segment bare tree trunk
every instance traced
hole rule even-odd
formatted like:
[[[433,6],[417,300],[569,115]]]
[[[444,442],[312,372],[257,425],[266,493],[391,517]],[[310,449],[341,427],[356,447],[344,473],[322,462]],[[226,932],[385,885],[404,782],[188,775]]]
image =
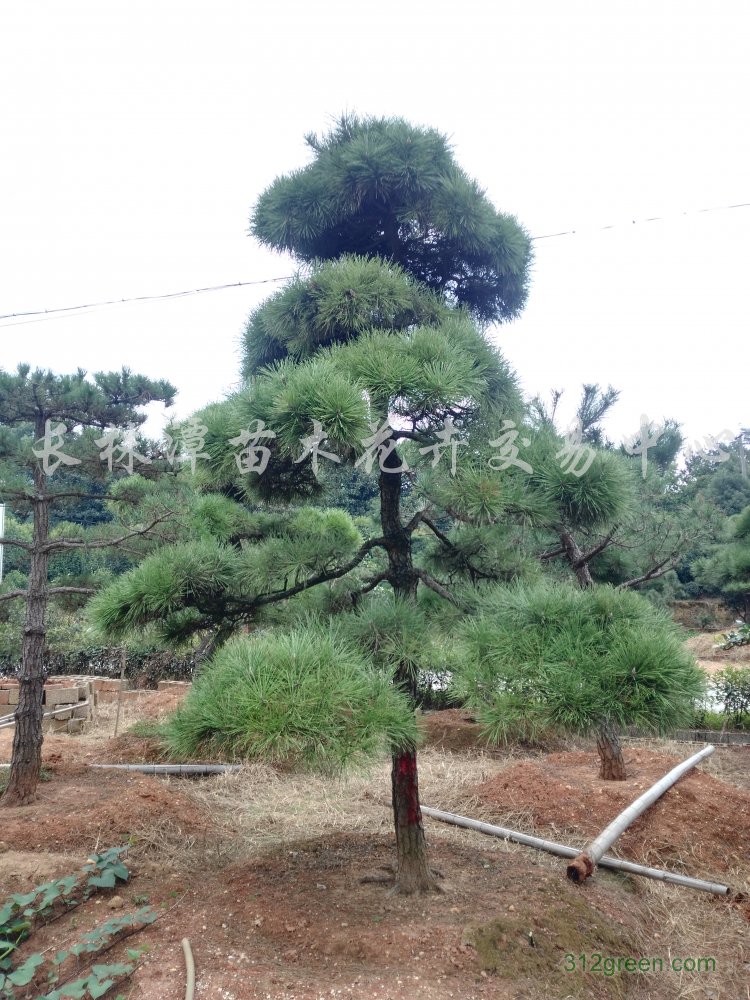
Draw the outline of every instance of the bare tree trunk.
[[[600,768],[599,777],[604,780],[626,780],[625,764],[620,743],[617,726],[609,720],[605,720],[601,724],[596,734],[597,749],[600,760]]]
[[[394,748],[392,754],[392,798],[397,850],[396,891],[405,894],[434,891],[438,888],[435,878],[429,869],[426,844],[419,800],[417,758],[415,749]],[[402,474],[395,471],[402,463],[395,449],[384,460],[385,469],[380,473],[381,522],[389,566],[388,578],[397,597],[412,599],[416,596],[418,578],[412,565],[411,536],[401,525],[400,506]],[[413,699],[416,683],[407,668],[402,665],[395,673],[394,683],[407,690]]]
[[[45,623],[47,602],[48,554],[45,548],[49,531],[49,501],[44,497],[45,475],[40,466],[34,468],[34,509],[33,548],[31,553],[26,614],[23,634],[19,700],[15,715],[16,721],[12,751],[10,775],[6,790],[0,802],[1,807],[27,805],[34,801],[41,770],[41,761],[44,672],[43,659],[46,631]],[[44,421],[37,429],[37,440],[44,435]]]

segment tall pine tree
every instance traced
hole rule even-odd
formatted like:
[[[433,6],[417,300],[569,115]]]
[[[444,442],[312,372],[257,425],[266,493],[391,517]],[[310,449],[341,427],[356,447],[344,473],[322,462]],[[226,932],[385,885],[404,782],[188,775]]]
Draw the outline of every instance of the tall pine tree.
[[[141,407],[152,401],[172,402],[175,391],[170,384],[128,372],[98,373],[89,380],[81,369],[72,375],[59,375],[21,365],[15,374],[0,371],[0,426],[9,429],[24,427],[32,431],[27,440],[12,434],[3,434],[2,441],[12,444],[0,483],[0,499],[12,501],[15,507],[30,506],[34,518],[31,542],[0,538],[0,542],[22,547],[29,557],[28,589],[3,597],[19,596],[26,602],[19,695],[9,781],[0,804],[6,806],[29,804],[34,799],[41,768],[45,633],[47,602],[55,593],[69,593],[77,587],[48,587],[49,559],[53,553],[92,545],[84,540],[50,536],[50,512],[53,504],[86,494],[82,489],[71,490],[67,485],[54,489],[53,475],[59,469],[101,468],[101,450],[116,443],[109,429],[139,426],[146,418]],[[141,534],[149,526],[140,526],[127,535]],[[111,546],[116,540],[109,539],[98,544]]]
[[[450,451],[449,427],[467,431],[485,410],[500,416],[519,411],[516,384],[507,366],[474,324],[515,318],[526,302],[531,254],[530,238],[512,217],[499,213],[456,164],[445,138],[433,130],[415,128],[401,120],[345,118],[324,138],[307,137],[314,159],[307,167],[277,180],[260,198],[252,218],[252,232],[266,245],[291,252],[301,263],[325,260],[254,314],[246,335],[244,374],[250,380],[246,398],[249,416],[270,421],[288,449],[316,427],[343,454],[378,463],[381,535],[378,541],[387,563],[362,589],[386,582],[398,601],[412,602],[421,583],[451,601],[451,593],[413,560],[413,534],[422,519],[418,513],[406,520],[401,512],[406,442],[437,458]],[[415,747],[393,747],[392,788],[397,851],[396,887],[402,892],[425,891],[435,886],[428,864],[420,811]],[[411,689],[414,681],[408,663],[393,663],[395,684]]]
[[[250,316],[244,340],[243,374],[247,384],[235,396],[198,414],[206,428],[204,486],[241,502],[304,500],[319,490],[316,463],[343,461],[376,477],[379,532],[359,544],[348,532],[336,552],[321,534],[316,542],[308,518],[291,517],[288,528],[261,526],[254,543],[231,553],[218,539],[211,541],[217,566],[209,591],[174,586],[159,605],[171,611],[176,626],[221,627],[218,615],[237,623],[276,602],[337,578],[358,618],[353,634],[368,635],[367,614],[378,616],[378,630],[391,614],[395,632],[419,618],[415,603],[421,585],[455,606],[458,598],[415,557],[414,535],[419,527],[442,534],[426,508],[403,507],[410,462],[452,464],[459,436],[482,436],[488,424],[522,414],[515,376],[480,328],[487,322],[512,318],[521,311],[528,291],[531,239],[513,218],[498,212],[456,164],[443,135],[396,120],[346,118],[323,138],[307,138],[314,158],[308,166],[276,181],[259,199],[250,226],[264,244],[292,253],[302,265],[298,277]],[[413,743],[392,746],[392,787],[397,853],[396,888],[404,894],[436,888],[428,863],[419,800],[416,748]],[[112,632],[155,622],[140,598],[156,579],[145,564],[96,600],[95,618]],[[416,660],[394,641],[392,654],[377,653],[378,664],[391,668],[395,685],[414,696]],[[183,567],[187,553],[171,550],[162,556]],[[244,575],[224,566],[239,560],[246,567]],[[382,589],[392,595],[392,601],[380,600]]]

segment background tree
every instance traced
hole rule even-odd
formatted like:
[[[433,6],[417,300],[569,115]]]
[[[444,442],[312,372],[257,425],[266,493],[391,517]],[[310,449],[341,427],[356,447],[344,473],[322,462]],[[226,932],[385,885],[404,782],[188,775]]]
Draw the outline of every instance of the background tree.
[[[446,506],[469,523],[458,530],[449,531],[439,547],[433,546],[432,557],[449,572],[465,574],[475,584],[482,581],[535,580],[527,556],[535,548],[548,576],[562,580],[572,575],[581,588],[591,588],[599,581],[610,581],[621,587],[633,587],[655,581],[674,568],[710,527],[711,520],[671,489],[672,475],[660,472],[652,462],[644,481],[639,461],[617,452],[584,444],[580,423],[576,436],[557,437],[550,422],[539,421],[529,433],[524,454],[527,466],[494,470],[486,465],[473,471],[465,470],[444,488]],[[617,733],[617,716],[602,717],[602,727],[595,733],[601,753],[608,755],[612,772],[624,773],[624,763]],[[583,404],[597,394],[584,391]]]
[[[23,444],[10,433],[3,436],[4,443],[13,442],[12,462],[5,461],[0,493],[3,499],[13,499],[16,506],[32,508],[34,518],[30,541],[4,537],[1,542],[22,548],[28,555],[28,587],[23,590],[4,592],[3,600],[22,596],[26,604],[19,691],[10,775],[1,805],[25,805],[33,800],[41,768],[43,672],[47,601],[50,596],[87,589],[63,585],[48,587],[49,560],[52,553],[113,544],[117,540],[89,541],[79,538],[53,537],[50,532],[50,512],[53,504],[84,496],[84,490],[52,489],[51,477],[59,466],[101,465],[97,435],[112,427],[137,426],[146,419],[141,407],[155,399],[171,405],[175,390],[168,382],[150,380],[123,369],[120,373],[96,373],[90,381],[82,370],[73,375],[59,375],[21,365],[15,375],[0,371],[0,422],[6,429],[33,426],[33,438]],[[148,530],[150,525],[141,525],[126,534],[132,537]]]
[[[740,513],[750,502],[750,479],[747,473],[747,455],[750,450],[748,443],[750,436],[743,432],[733,441],[726,440],[715,442],[715,446],[688,455],[680,479],[680,488],[690,496],[699,496],[712,503],[725,515],[730,516]]]
[[[619,398],[621,392],[610,385],[605,391],[596,383],[583,385],[581,396],[575,415],[574,425],[578,428],[583,442],[601,447],[611,448],[612,444],[605,437],[601,423]],[[553,389],[550,394],[550,403],[545,402],[538,394],[528,402],[527,407],[529,421],[535,429],[543,429],[549,431],[560,431],[556,424],[557,409],[564,390]]]
[[[739,514],[727,520],[725,531],[725,540],[714,547],[713,553],[696,561],[693,567],[696,580],[706,591],[720,595],[724,603],[746,622],[750,619],[750,505]]]

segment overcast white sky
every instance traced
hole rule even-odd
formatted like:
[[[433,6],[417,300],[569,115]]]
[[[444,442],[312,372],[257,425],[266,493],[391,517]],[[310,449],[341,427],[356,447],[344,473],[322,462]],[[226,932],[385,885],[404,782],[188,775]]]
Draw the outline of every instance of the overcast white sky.
[[[750,9],[744,0],[626,0],[512,0],[499,3],[384,0],[374,4],[173,0],[7,0],[0,14],[0,315],[288,275],[290,260],[261,250],[246,234],[253,201],[274,178],[307,162],[303,133],[322,130],[342,111],[400,116],[449,134],[459,163],[483,185],[498,208],[513,213],[536,236],[574,229],[576,234],[537,241],[532,294],[523,318],[493,333],[530,395],[565,387],[569,416],[584,381],[615,384],[623,393],[607,429],[613,438],[637,432],[640,415],[677,417],[693,439],[750,424],[747,396],[750,207],[700,213],[700,209],[750,202],[749,62]],[[109,306],[63,318],[0,319],[0,366],[11,370],[22,360],[60,372],[128,367],[176,384],[180,416],[224,394],[239,378],[238,339],[248,313],[277,285],[257,285],[160,302]]]

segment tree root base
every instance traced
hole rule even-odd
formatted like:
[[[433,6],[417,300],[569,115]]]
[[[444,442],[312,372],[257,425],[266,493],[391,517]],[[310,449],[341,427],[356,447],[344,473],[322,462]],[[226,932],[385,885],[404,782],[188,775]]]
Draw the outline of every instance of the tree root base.
[[[417,879],[403,879],[399,880],[398,873],[394,866],[380,866],[388,874],[368,874],[359,879],[361,884],[375,884],[389,887],[389,895],[406,895],[436,893],[442,893],[446,890],[437,881],[444,878],[443,872],[431,868],[426,878],[423,876]]]
[[[37,799],[36,793],[23,796],[16,792],[10,792],[6,791],[0,798],[0,808],[25,807],[33,804]]]

